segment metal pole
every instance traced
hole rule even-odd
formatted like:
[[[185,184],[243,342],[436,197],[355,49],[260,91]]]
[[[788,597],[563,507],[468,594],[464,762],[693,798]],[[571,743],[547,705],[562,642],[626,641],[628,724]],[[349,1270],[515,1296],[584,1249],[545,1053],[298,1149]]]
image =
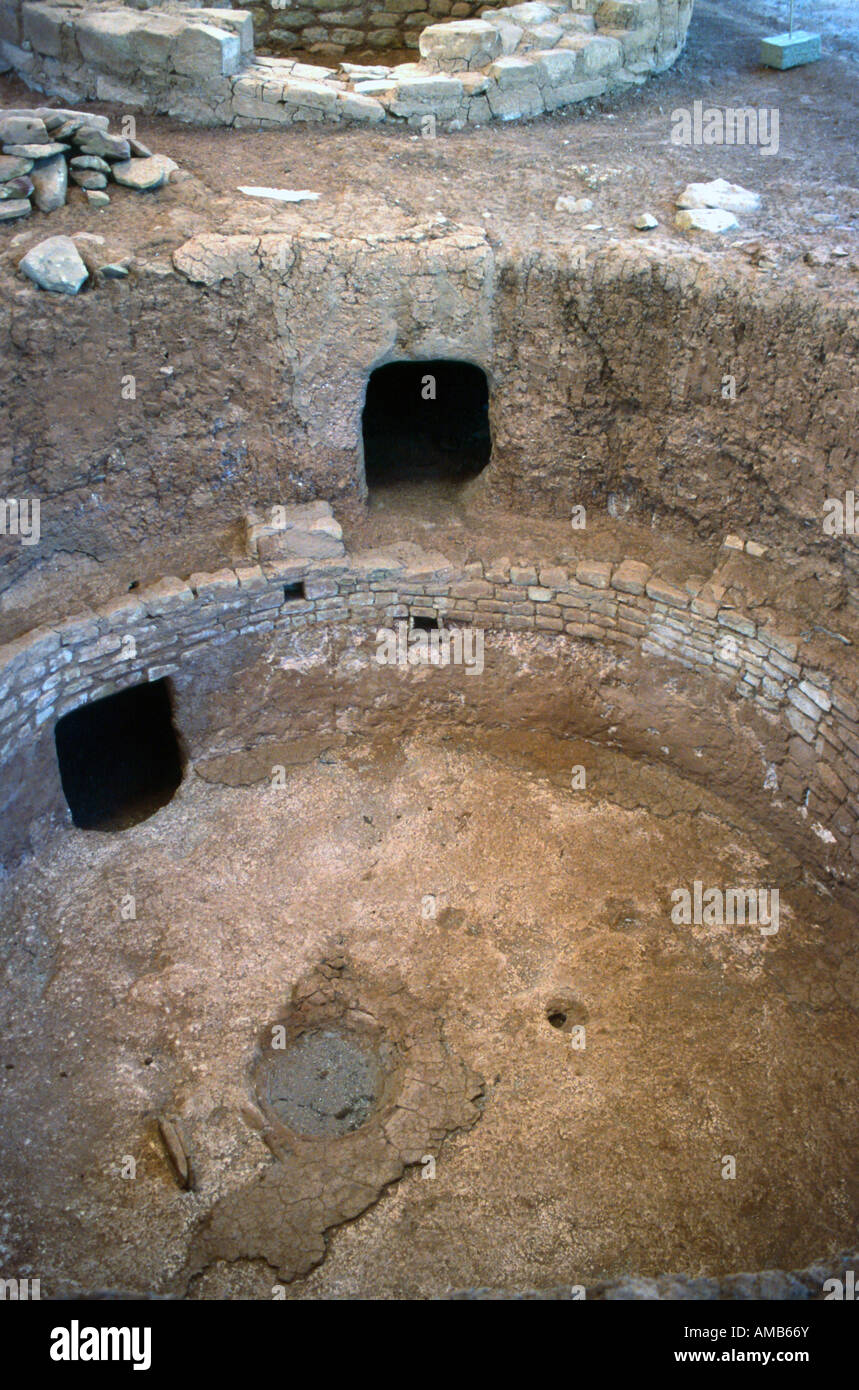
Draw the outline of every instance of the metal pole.
[[[789,22],[790,26],[790,35],[793,36],[794,24],[794,0],[790,0],[790,18]]]

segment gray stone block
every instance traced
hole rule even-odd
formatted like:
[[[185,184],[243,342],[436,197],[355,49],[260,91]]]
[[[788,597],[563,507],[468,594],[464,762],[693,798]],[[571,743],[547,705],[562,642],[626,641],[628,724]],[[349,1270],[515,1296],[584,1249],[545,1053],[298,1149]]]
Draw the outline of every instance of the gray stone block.
[[[238,72],[241,59],[240,37],[226,29],[203,23],[187,23],[176,39],[173,49],[172,63],[175,71],[184,75],[203,79],[234,75]]]

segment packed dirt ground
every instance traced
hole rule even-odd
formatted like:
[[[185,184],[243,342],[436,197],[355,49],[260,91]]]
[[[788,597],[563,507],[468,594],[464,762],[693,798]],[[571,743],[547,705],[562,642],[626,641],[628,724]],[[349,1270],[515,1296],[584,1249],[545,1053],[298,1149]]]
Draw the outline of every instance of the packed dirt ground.
[[[405,227],[439,214],[459,223],[483,225],[494,242],[526,247],[535,242],[599,246],[614,238],[655,237],[669,255],[693,241],[715,255],[746,261],[751,243],[766,242],[768,255],[760,273],[795,277],[805,285],[855,286],[850,267],[859,265],[859,197],[856,142],[859,35],[853,3],[825,8],[823,61],[779,73],[758,65],[760,37],[782,27],[787,7],[725,0],[697,0],[685,52],[671,70],[608,104],[579,105],[555,116],[424,138],[405,129],[315,128],[262,132],[194,129],[163,118],[139,118],[138,136],[153,148],[176,159],[192,178],[145,196],[119,192],[108,210],[96,213],[79,200],[46,218],[38,214],[14,238],[18,258],[37,236],[88,230],[107,237],[119,256],[165,256],[195,231],[233,232],[310,226],[353,234]],[[682,147],[670,143],[672,111],[700,100],[707,106],[777,108],[781,114],[777,154],[746,147]],[[747,187],[764,197],[760,211],[741,219],[741,231],[721,238],[679,232],[673,227],[674,201],[687,182],[720,177]],[[320,199],[291,209],[240,195],[238,184],[311,189]],[[0,77],[0,103],[36,104],[40,100],[19,82]],[[592,199],[592,211],[574,215],[553,212],[556,198],[566,193]],[[804,263],[807,252],[842,248],[848,253],[823,266]],[[657,232],[636,233],[631,220],[645,210],[660,219]],[[99,106],[111,118],[127,114],[115,107]]]
[[[849,1083],[857,1047],[857,979],[850,921],[791,858],[733,809],[668,772],[579,741],[439,724],[436,728],[292,743],[285,787],[271,787],[264,749],[202,764],[163,812],[121,836],[62,832],[3,889],[2,915],[11,940],[2,985],[4,1262],[41,1272],[43,1294],[102,1288],[270,1299],[282,1277],[263,1255],[280,1219],[277,1201],[259,1206],[259,1179],[272,1168],[252,1081],[259,1036],[287,1001],[291,986],[336,952],[372,1020],[402,1000],[406,1046],[435,1019],[449,1063],[477,1075],[475,1112],[426,1150],[437,1157],[434,1179],[417,1162],[374,1203],[374,1163],[360,1170],[368,1211],[328,1232],[325,1260],[285,1286],[285,1297],[430,1297],[473,1286],[546,1288],[635,1272],[722,1273],[741,1268],[791,1268],[834,1255],[850,1238],[859,1199],[854,1162],[856,1106]],[[780,931],[768,938],[751,927],[681,927],[670,922],[671,889],[692,880],[780,884]],[[190,1262],[188,1252],[226,1195],[241,1209],[242,1192],[258,1195],[226,1257]],[[175,1186],[155,1129],[156,1113],[178,1115],[194,1172],[192,1192]],[[305,1147],[309,1172],[328,1152],[322,1139]],[[571,791],[571,766],[588,766],[588,789]],[[414,1043],[408,1075],[420,1084],[424,1052]],[[120,920],[120,899],[134,892],[136,920]],[[724,1155],[737,1157],[736,1179],[722,1176]]]

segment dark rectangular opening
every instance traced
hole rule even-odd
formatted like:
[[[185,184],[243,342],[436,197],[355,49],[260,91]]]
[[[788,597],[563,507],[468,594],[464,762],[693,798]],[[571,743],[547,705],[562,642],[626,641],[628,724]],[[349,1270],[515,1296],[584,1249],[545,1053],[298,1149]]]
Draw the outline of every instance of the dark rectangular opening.
[[[362,419],[365,473],[369,489],[406,484],[441,483],[458,486],[482,471],[489,461],[491,450],[488,380],[484,371],[474,364],[456,360],[436,359],[388,363],[374,370],[369,379]]]
[[[288,583],[284,585],[284,600],[287,602],[304,600],[306,596],[305,591],[305,586],[303,580],[298,582]]]
[[[123,830],[146,819],[171,800],[182,780],[183,760],[173,723],[171,700],[166,679],[138,685],[84,705],[60,717],[55,727],[55,741],[62,786],[75,826],[86,829]]]

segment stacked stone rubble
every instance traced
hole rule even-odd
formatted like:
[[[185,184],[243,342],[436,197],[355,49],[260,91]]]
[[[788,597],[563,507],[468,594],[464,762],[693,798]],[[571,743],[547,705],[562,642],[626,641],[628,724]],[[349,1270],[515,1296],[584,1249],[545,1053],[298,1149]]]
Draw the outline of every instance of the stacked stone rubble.
[[[143,191],[160,187],[178,166],[165,156],[155,155],[137,140],[109,132],[109,118],[69,109],[41,107],[0,109],[0,221],[12,221],[30,214],[34,207],[47,214],[65,205],[70,186],[80,186],[91,205],[102,206],[109,204],[108,186],[111,182]]]

